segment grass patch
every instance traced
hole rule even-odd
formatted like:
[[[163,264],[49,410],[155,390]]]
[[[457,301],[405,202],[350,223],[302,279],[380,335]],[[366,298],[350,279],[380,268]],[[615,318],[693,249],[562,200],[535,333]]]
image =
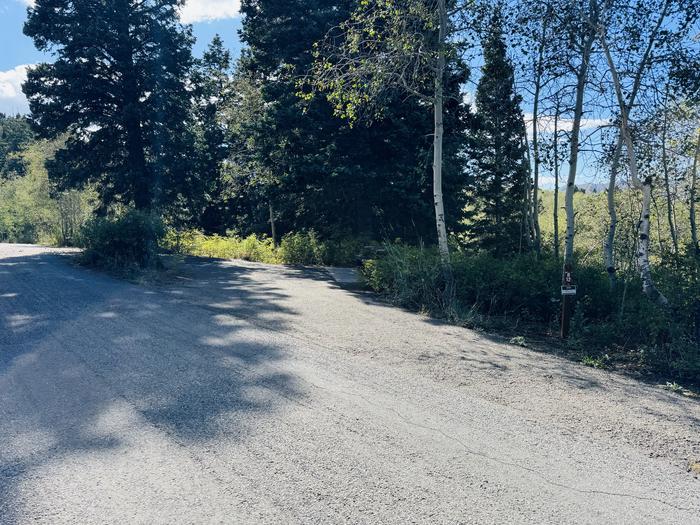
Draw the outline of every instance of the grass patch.
[[[586,366],[598,369],[605,369],[609,368],[608,364],[611,358],[606,354],[606,355],[598,357],[585,356],[581,361],[582,364]]]

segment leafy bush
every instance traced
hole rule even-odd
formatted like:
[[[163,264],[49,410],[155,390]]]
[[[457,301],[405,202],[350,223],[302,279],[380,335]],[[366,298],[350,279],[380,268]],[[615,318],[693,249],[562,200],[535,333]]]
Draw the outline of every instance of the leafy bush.
[[[280,248],[281,259],[288,264],[304,264],[319,265],[323,264],[326,257],[326,247],[320,240],[314,231],[307,232],[289,233],[283,237]]]
[[[164,228],[160,218],[144,212],[131,210],[120,216],[109,218],[99,217],[88,221],[82,230],[80,241],[84,251],[82,257],[83,263],[117,271],[126,272],[159,266],[158,253],[158,245],[164,234]]]
[[[182,254],[227,259],[239,259],[274,264],[333,265],[354,265],[363,245],[359,240],[345,239],[334,241],[322,241],[314,231],[285,234],[279,247],[275,247],[271,238],[252,235],[247,237],[207,235],[193,230],[181,232],[169,229],[162,243],[166,249]]]
[[[164,247],[172,251],[188,255],[225,259],[238,259],[268,263],[277,263],[281,262],[273,243],[271,239],[265,237],[259,238],[253,235],[244,238],[232,236],[225,237],[217,235],[208,236],[194,230],[179,232],[169,229],[162,243]]]
[[[283,237],[280,248],[280,255],[283,262],[287,264],[303,264],[337,266],[355,265],[363,248],[362,242],[356,239],[322,240],[312,229],[311,231],[290,233]]]
[[[82,228],[90,216],[94,206],[91,200],[93,194],[88,191],[69,190],[59,195],[56,200],[57,216],[56,239],[56,243],[61,246],[74,246],[78,243]]]
[[[446,286],[436,250],[400,245],[387,246],[385,255],[364,262],[362,272],[367,285],[398,305],[449,319],[457,313],[460,321],[480,321],[512,328],[524,322],[533,330],[548,333],[554,333],[559,323],[561,262],[553,257],[535,258],[531,255],[514,255],[509,258],[498,258],[486,253],[467,254],[455,252],[452,257],[456,304],[446,308],[442,291]],[[609,355],[659,373],[700,383],[700,351],[696,337],[700,315],[700,288],[698,280],[697,260],[680,263],[672,268],[660,268],[657,280],[672,300],[674,308],[667,310],[660,308],[642,293],[639,277],[627,276],[613,292],[602,266],[580,261],[576,264],[576,277],[578,288],[576,311],[572,324],[571,339],[566,343],[573,352],[586,352],[587,357],[594,360]]]
[[[444,277],[441,270],[439,255],[433,250],[425,250],[421,248],[399,245],[388,245],[385,257],[365,261],[362,268],[364,279],[370,288],[385,295],[394,303],[400,306],[428,312],[437,315],[444,313],[444,306],[441,292],[444,288]]]

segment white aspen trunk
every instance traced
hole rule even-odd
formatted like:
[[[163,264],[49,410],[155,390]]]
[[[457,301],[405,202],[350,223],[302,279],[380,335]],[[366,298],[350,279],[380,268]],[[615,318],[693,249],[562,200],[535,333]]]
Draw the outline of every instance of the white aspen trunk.
[[[638,264],[642,280],[642,285],[644,293],[651,299],[662,306],[667,306],[669,303],[667,298],[656,288],[651,271],[651,266],[649,258],[650,240],[650,211],[652,195],[652,183],[650,175],[642,184],[643,199],[642,206],[642,215],[639,228],[639,241]]]
[[[664,184],[666,196],[667,217],[669,229],[671,237],[673,249],[673,254],[677,257],[679,253],[679,249],[674,218],[674,211],[672,199],[669,171],[667,145],[668,123],[668,90],[665,97],[664,110],[664,115],[662,137],[662,159],[664,179]]]
[[[444,122],[444,110],[443,106],[444,90],[444,78],[446,58],[445,45],[446,39],[447,21],[446,0],[438,0],[439,30],[439,38],[434,88],[434,148],[433,179],[434,201],[436,217],[436,223],[438,238],[438,245],[442,263],[444,268],[449,268],[450,263],[443,197],[442,184],[443,152]]]
[[[560,106],[559,105],[559,100],[557,100],[557,105],[554,120],[554,177],[555,181],[554,196],[553,218],[554,234],[554,251],[556,259],[559,259],[560,255],[559,224],[559,215],[558,211],[559,205],[559,162],[558,141],[559,129],[558,131]]]
[[[575,103],[572,127],[569,161],[569,169],[565,197],[565,206],[567,226],[565,244],[564,257],[565,263],[572,264],[574,253],[575,222],[574,209],[575,182],[577,171],[579,148],[579,139],[583,109],[585,90],[588,74],[590,59],[594,38],[592,34],[585,41],[581,59],[581,64],[577,73],[576,99]]]
[[[272,203],[271,201],[269,204],[269,220],[271,228],[271,234],[274,246],[278,246],[278,242],[276,230],[276,226],[274,217],[274,213]]]
[[[689,196],[690,201],[689,208],[691,234],[691,238],[696,257],[700,255],[700,245],[698,240],[698,236],[696,218],[696,210],[698,167],[700,163],[700,132],[698,132],[694,159],[691,178],[691,182]]]
[[[606,270],[609,277],[611,288],[615,288],[617,281],[617,272],[614,248],[614,242],[618,220],[615,199],[615,194],[617,182],[617,176],[622,148],[622,137],[618,136],[615,149],[612,160],[610,178],[607,193],[607,203],[610,222],[607,235],[604,244],[604,257]]]
[[[595,35],[593,31],[585,37],[581,57],[581,64],[577,72],[576,100],[574,110],[569,161],[569,170],[565,198],[565,208],[567,225],[562,276],[562,284],[573,285],[572,275],[573,271],[575,224],[574,204],[575,182],[577,171],[581,122],[583,111],[584,98],[587,81],[591,54]],[[567,338],[569,334],[571,319],[573,315],[575,300],[572,295],[562,295],[561,338]]]
[[[535,218],[532,212],[533,209],[532,202],[533,197],[530,190],[532,181],[529,176],[526,184],[525,197],[524,218],[525,220],[524,227],[525,236],[529,250],[533,250],[533,245],[536,237],[535,228]]]
[[[537,62],[535,68],[535,87],[533,109],[533,152],[534,162],[532,208],[532,217],[534,244],[535,250],[538,255],[541,253],[541,231],[539,219],[539,176],[541,161],[540,157],[538,123],[540,96],[543,71],[544,53],[546,33],[547,29],[548,17],[546,16],[543,21],[542,26],[542,33],[540,38]]]
[[[617,280],[617,272],[614,248],[614,243],[618,221],[615,203],[615,192],[623,143],[623,137],[619,134],[611,166],[611,174],[608,189],[607,201],[610,220],[610,224],[604,246],[604,259],[606,270],[609,276],[611,288],[615,287]],[[629,102],[625,107],[632,108],[641,85],[642,78],[647,66],[658,34],[667,15],[670,3],[665,1],[664,7],[651,34],[646,48],[636,72],[632,89],[629,98]]]
[[[528,173],[527,180],[524,186],[523,197],[523,206],[519,244],[519,253],[523,252],[523,239],[525,239],[529,250],[532,250],[535,236],[534,221],[532,215],[532,199],[531,188],[532,180],[530,176],[532,172],[532,163],[530,155],[530,146],[526,133],[524,139],[524,145],[527,156]]]
[[[645,178],[643,182],[638,178],[637,159],[629,127],[627,103],[625,103],[619,76],[606,40],[604,29],[599,27],[600,40],[607,60],[621,113],[620,124],[620,132],[626,147],[628,159],[628,165],[633,186],[642,191],[642,209],[639,230],[637,262],[641,277],[643,291],[648,297],[662,306],[668,306],[668,299],[656,288],[651,271],[651,266],[649,258],[650,240],[650,224],[652,193],[652,181],[651,176]]]

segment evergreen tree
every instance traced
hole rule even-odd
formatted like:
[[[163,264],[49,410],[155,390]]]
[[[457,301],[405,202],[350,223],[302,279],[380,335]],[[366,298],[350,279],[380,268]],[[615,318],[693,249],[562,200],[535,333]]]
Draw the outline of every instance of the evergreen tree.
[[[33,139],[33,135],[28,120],[22,116],[6,116],[0,112],[0,180],[24,174],[24,165],[19,154]]]
[[[470,146],[470,155],[476,165],[473,175],[472,212],[469,236],[481,247],[502,255],[525,249],[527,231],[525,220],[527,202],[526,193],[529,182],[529,169],[527,161],[524,118],[520,107],[521,97],[515,94],[513,66],[507,57],[500,16],[497,12],[492,18],[482,44],[484,63],[476,94],[477,130],[473,135]]]
[[[228,112],[233,96],[232,64],[231,53],[226,49],[220,36],[216,35],[201,58],[196,60],[192,76],[194,125],[196,150],[196,174],[182,190],[176,211],[182,221],[201,228],[207,232],[225,233],[228,212],[222,176],[225,162],[230,156],[230,133],[228,129]]]
[[[242,73],[258,88],[262,109],[243,135],[246,141],[255,143],[255,151],[248,158],[255,168],[241,171],[243,177],[255,185],[258,201],[247,209],[258,218],[252,221],[263,226],[270,220],[268,203],[272,203],[280,232],[311,227],[326,235],[345,234],[433,241],[435,228],[432,181],[432,108],[406,96],[398,89],[384,97],[381,117],[370,124],[361,122],[353,125],[335,115],[334,108],[321,96],[308,101],[299,99],[298,79],[310,71],[314,47],[330,30],[348,17],[357,4],[356,0],[330,1],[243,0],[242,7],[244,15],[242,38],[247,45],[242,60]],[[462,163],[460,155],[468,111],[458,95],[460,81],[465,78],[465,67],[452,67],[449,91],[454,95],[446,99],[446,122],[445,153],[450,167],[444,175],[445,205],[450,228],[456,228],[462,207]]]
[[[62,187],[79,186],[92,181],[100,189],[103,207],[117,201],[146,210],[173,197],[173,190],[190,173],[191,141],[188,129],[189,95],[185,87],[191,65],[191,30],[180,24],[177,11],[183,0],[84,0],[79,2],[68,0],[38,0],[29,11],[24,33],[33,39],[39,50],[53,53],[56,62],[41,64],[31,69],[23,88],[29,100],[34,127],[41,136],[52,138],[65,133],[69,136],[65,146],[48,165],[50,175]]]

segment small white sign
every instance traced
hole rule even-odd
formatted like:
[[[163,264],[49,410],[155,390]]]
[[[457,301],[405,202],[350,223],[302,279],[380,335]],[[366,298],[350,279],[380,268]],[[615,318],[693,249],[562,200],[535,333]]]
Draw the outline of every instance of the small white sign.
[[[572,296],[577,294],[577,290],[576,286],[562,286],[561,290],[561,294],[564,296]]]

